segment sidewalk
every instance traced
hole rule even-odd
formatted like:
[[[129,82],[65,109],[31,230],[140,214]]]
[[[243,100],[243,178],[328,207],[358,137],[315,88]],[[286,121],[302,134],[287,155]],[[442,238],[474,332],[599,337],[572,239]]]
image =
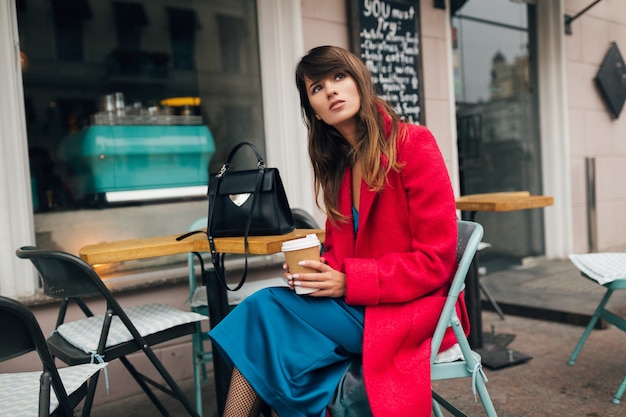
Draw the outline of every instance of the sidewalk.
[[[622,355],[626,341],[626,334],[613,326],[593,331],[573,367],[568,364],[568,359],[584,328],[576,322],[583,320],[585,324],[602,295],[601,288],[593,284],[588,285],[569,261],[538,261],[534,264],[492,273],[482,278],[506,313],[502,321],[495,312],[489,311],[485,302],[483,312],[483,330],[488,333],[493,328],[496,335],[515,335],[508,348],[533,357],[525,363],[497,370],[484,369],[489,381],[487,386],[499,417],[609,417],[626,416],[626,396],[622,405],[611,404],[615,391],[626,374],[626,363]],[[469,416],[484,416],[480,402],[474,402],[469,378],[436,382],[433,388],[447,400],[458,406]],[[92,413],[92,417],[107,417],[113,415],[132,417],[153,416],[159,414],[144,396],[138,396],[123,401],[97,406]],[[215,417],[214,385],[208,382],[204,390],[205,417]],[[626,296],[617,292],[611,304],[615,311],[626,310]],[[192,399],[192,381],[183,381],[182,385]],[[174,416],[186,415],[173,405]]]

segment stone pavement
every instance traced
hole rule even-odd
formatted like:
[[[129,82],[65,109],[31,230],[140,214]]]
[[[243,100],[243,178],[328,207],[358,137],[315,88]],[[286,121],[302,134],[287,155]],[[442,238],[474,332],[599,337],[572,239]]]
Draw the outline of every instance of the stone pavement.
[[[496,370],[484,369],[489,380],[487,387],[500,417],[609,417],[626,416],[626,397],[623,404],[612,404],[611,400],[618,386],[626,374],[626,362],[621,355],[626,345],[626,334],[613,326],[593,331],[574,366],[568,365],[568,359],[583,331],[581,321],[585,324],[603,293],[597,285],[587,283],[569,261],[554,261],[536,260],[523,266],[491,273],[482,278],[505,311],[505,319],[501,320],[484,300],[483,330],[502,336],[509,335],[512,340],[507,347],[533,358],[524,363]],[[480,402],[474,403],[470,378],[435,382],[434,389],[447,400],[458,406],[469,416],[484,416]],[[153,416],[159,414],[144,396],[138,396],[114,403],[101,405],[92,410],[92,417],[119,415],[130,417]],[[215,417],[214,385],[209,382],[205,387],[205,417]],[[610,305],[614,311],[626,311],[626,290],[624,295],[617,293]],[[191,398],[192,381],[182,381],[182,385]],[[185,415],[179,408],[173,407],[175,417]]]

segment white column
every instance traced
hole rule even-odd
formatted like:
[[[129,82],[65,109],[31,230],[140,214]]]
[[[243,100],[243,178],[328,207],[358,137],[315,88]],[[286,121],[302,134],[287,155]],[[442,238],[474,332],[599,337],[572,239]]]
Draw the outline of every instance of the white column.
[[[26,131],[22,82],[19,54],[19,41],[15,5],[14,1],[2,1],[0,5],[0,77],[0,227],[2,233],[0,239],[0,294],[9,297],[20,297],[33,295],[37,287],[34,271],[29,261],[21,260],[15,256],[15,251],[18,247],[34,243],[33,211],[32,207]]]
[[[301,208],[312,214],[316,211],[313,189],[313,175],[308,155],[307,134],[300,112],[299,98],[295,83],[295,67],[299,59],[303,54],[302,15],[299,1],[285,0],[257,0],[261,68],[267,161],[269,166],[279,168],[291,208]]]
[[[573,245],[571,181],[567,86],[564,28],[564,9],[562,0],[539,0],[535,3],[537,8],[538,40],[539,90],[541,134],[543,193],[554,197],[554,206],[544,209],[546,253],[547,258],[565,258],[571,252]]]

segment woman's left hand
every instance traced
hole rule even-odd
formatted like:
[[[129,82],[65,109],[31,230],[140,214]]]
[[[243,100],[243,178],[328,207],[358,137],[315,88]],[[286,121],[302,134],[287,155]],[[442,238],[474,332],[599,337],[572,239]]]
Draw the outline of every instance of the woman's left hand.
[[[285,273],[285,277],[289,286],[292,290],[298,286],[304,288],[315,288],[319,290],[307,295],[317,297],[326,297],[337,298],[345,296],[346,290],[346,279],[345,274],[334,269],[325,263],[323,256],[319,261],[302,261],[301,266],[317,270],[320,272],[291,274],[288,272]],[[283,267],[287,269],[286,263]]]

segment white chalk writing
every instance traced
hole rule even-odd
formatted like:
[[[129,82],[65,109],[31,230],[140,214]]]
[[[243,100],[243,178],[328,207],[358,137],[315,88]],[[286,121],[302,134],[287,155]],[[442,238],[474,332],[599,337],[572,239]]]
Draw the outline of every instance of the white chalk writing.
[[[377,0],[361,0],[360,14],[361,28],[359,33],[361,57],[369,70],[382,98],[390,102],[395,109],[410,121],[418,123],[420,119],[421,104],[419,88],[418,69],[420,48],[418,34],[416,28],[416,13],[415,6],[400,2]]]

